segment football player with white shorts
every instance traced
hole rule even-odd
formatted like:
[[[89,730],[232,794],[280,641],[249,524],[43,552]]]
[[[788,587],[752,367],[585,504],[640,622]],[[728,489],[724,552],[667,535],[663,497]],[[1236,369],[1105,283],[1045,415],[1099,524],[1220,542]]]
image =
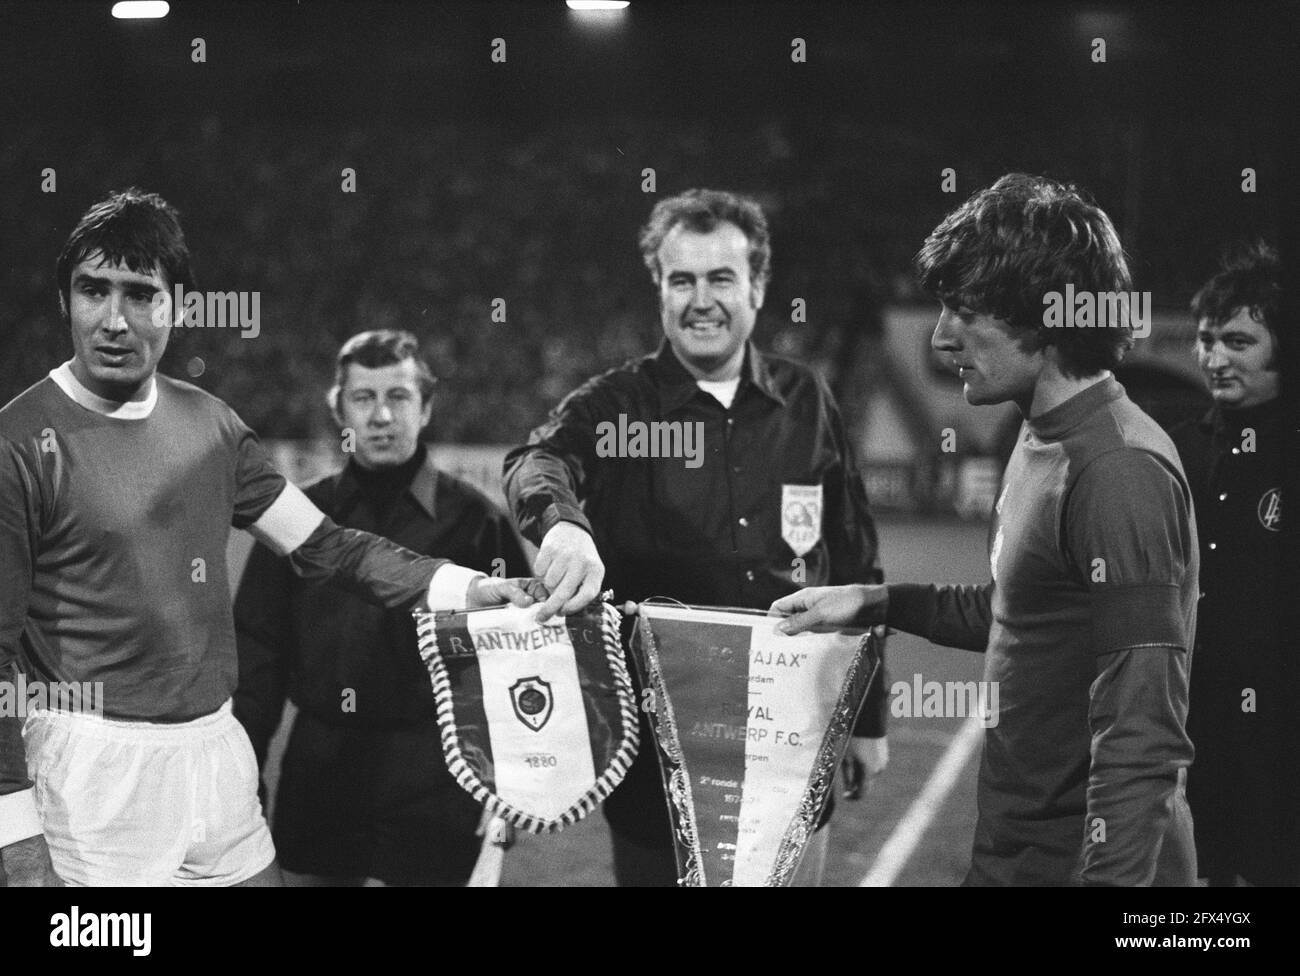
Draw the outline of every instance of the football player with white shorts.
[[[93,710],[36,707],[25,716],[0,717],[0,862],[9,885],[277,885],[281,877],[257,795],[258,771],[249,740],[230,712],[238,664],[225,557],[230,526],[246,529],[308,578],[325,579],[387,608],[447,608],[533,602],[516,580],[492,579],[442,560],[417,555],[377,536],[337,526],[279,473],[253,433],[227,404],[193,386],[155,372],[180,311],[172,307],[175,285],[192,285],[188,248],[175,210],[157,195],[128,189],[89,208],[56,263],[62,308],[72,333],[74,356],[0,410],[0,683],[30,688],[70,683],[103,690]]]

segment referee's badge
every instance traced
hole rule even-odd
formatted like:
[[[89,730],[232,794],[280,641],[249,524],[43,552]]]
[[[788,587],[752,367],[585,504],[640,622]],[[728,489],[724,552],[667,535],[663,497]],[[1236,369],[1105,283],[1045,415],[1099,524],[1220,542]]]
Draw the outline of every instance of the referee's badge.
[[[822,531],[823,485],[803,485],[783,484],[781,514],[782,538],[797,556],[803,556],[820,541]]]

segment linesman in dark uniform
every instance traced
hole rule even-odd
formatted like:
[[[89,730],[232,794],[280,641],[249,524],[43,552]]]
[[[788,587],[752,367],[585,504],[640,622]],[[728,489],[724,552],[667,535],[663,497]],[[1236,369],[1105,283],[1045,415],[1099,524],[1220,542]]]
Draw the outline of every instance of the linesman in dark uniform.
[[[414,622],[408,613],[383,611],[337,589],[309,584],[292,575],[286,561],[259,545],[251,555],[235,604],[240,672],[234,712],[247,730],[263,770],[269,741],[280,721],[286,694],[299,709],[283,761],[271,832],[289,884],[463,885],[471,873],[479,847],[474,835],[482,810],[451,778],[445,767],[429,677],[420,659]],[[307,496],[341,525],[373,532],[420,553],[451,557],[467,567],[497,576],[525,575],[528,564],[508,518],[480,491],[435,467],[418,435],[431,419],[434,379],[411,333],[387,330],[354,335],[340,350],[329,402],[351,457],[344,470],[308,487]]]
[[[1296,648],[1282,643],[1280,580],[1284,539],[1282,493],[1285,433],[1280,384],[1280,268],[1276,252],[1261,243],[1234,256],[1195,296],[1190,307],[1197,324],[1196,352],[1215,403],[1206,415],[1170,430],[1194,493],[1201,552],[1201,595],[1188,724],[1196,754],[1189,776],[1188,794],[1194,817],[1200,875],[1214,885],[1300,883],[1300,833],[1294,799],[1300,759],[1295,712]]]

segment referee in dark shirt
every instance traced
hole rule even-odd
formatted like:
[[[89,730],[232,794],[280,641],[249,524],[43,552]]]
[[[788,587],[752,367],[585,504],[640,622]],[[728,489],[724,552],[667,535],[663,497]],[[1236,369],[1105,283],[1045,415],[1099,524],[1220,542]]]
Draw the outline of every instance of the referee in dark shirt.
[[[667,597],[691,604],[762,609],[803,585],[881,579],[876,531],[839,412],[825,384],[805,366],[761,353],[750,341],[771,265],[766,218],[754,200],[722,191],[694,190],[658,203],[641,235],[641,252],[658,292],[664,340],[657,352],[602,374],[572,392],[506,461],[506,494],[523,536],[540,546],[535,572],[552,594],[537,613],[574,612],[608,587],[618,602]],[[620,886],[673,885],[677,876],[668,812],[649,728],[643,713],[641,750],[627,777],[603,805],[611,829],[615,876]],[[859,773],[878,774],[887,763],[885,681],[876,678],[854,731],[848,764]],[[679,457],[646,456],[629,437],[666,426],[678,432]],[[794,883],[817,884],[827,845],[826,831],[817,833]]]
[[[272,833],[289,884],[464,885],[479,850],[474,834],[482,810],[445,770],[430,681],[419,655],[414,621],[408,614],[381,610],[337,589],[310,584],[293,575],[285,560],[259,544],[250,557],[235,603],[240,673],[234,713],[247,730],[261,767],[288,695],[299,709],[283,760]],[[418,438],[431,416],[433,378],[410,333],[387,330],[357,334],[340,349],[330,403],[351,458],[343,471],[314,483],[305,493],[340,525],[373,532],[420,553],[442,555],[470,568],[508,578],[528,574],[527,560],[507,518],[477,489],[435,468]]]

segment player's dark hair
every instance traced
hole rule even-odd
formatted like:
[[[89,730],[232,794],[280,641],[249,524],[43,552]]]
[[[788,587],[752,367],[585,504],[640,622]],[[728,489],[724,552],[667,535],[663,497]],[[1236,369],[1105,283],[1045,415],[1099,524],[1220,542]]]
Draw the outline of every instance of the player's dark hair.
[[[1251,318],[1267,327],[1273,338],[1275,355],[1280,348],[1280,311],[1282,295],[1281,266],[1277,251],[1261,239],[1252,243],[1238,242],[1229,246],[1223,253],[1220,270],[1196,293],[1191,302],[1191,312],[1197,324],[1206,319],[1211,327],[1221,326],[1243,309],[1247,309]]]
[[[1055,291],[1063,294],[1066,283],[1072,283],[1076,292],[1128,292],[1132,281],[1120,240],[1109,217],[1078,188],[1043,177],[1013,172],[977,193],[950,214],[930,234],[916,257],[917,274],[924,290],[951,308],[963,308],[1004,319],[1015,329],[1025,332],[1018,346],[1028,352],[1055,344],[1062,373],[1078,379],[1117,367],[1132,343],[1131,326],[1112,323],[1096,328],[1049,328],[1044,322],[1044,294]]]
[[[681,194],[659,201],[639,234],[639,245],[643,259],[655,283],[659,284],[661,273],[657,253],[668,233],[679,224],[696,233],[711,233],[720,223],[728,222],[737,226],[748,238],[751,281],[757,284],[765,283],[771,272],[770,235],[765,215],[757,202],[749,197],[731,192],[707,189],[691,189]]]
[[[335,382],[326,396],[331,409],[338,410],[343,386],[346,380],[348,366],[355,363],[366,368],[373,369],[401,363],[409,359],[415,363],[422,406],[427,403],[437,380],[421,354],[418,341],[414,335],[404,330],[383,329],[363,332],[349,338],[340,349],[336,358]]]
[[[93,205],[85,212],[65,243],[56,263],[56,274],[62,309],[67,313],[73,267],[98,252],[107,264],[123,264],[133,272],[144,274],[159,272],[171,290],[177,283],[188,288],[194,284],[190,254],[181,225],[178,211],[157,194],[132,187],[114,193]]]

